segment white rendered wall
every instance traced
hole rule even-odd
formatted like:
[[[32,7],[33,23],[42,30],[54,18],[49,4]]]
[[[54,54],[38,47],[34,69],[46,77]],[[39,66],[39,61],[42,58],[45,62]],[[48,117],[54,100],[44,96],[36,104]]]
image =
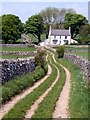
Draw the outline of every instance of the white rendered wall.
[[[65,44],[64,40],[68,40],[68,44],[72,43],[71,42],[71,36],[67,36],[67,39],[65,39],[65,36],[61,36],[61,39],[60,36],[55,36],[57,37],[51,36],[49,36],[50,45],[63,45]],[[53,43],[53,39],[57,39],[59,41],[55,44]],[[60,41],[61,41],[61,42],[60,43]]]

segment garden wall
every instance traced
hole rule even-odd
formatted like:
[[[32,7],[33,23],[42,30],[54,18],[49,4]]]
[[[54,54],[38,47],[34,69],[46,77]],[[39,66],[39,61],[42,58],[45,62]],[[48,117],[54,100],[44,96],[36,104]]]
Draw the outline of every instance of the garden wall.
[[[0,83],[3,83],[18,75],[21,75],[26,73],[31,72],[35,70],[35,60],[30,58],[26,58],[28,59],[24,59],[10,60],[0,60],[0,74],[1,72],[0,79]]]
[[[64,58],[72,61],[76,64],[78,64],[81,69],[88,78],[90,81],[90,71],[89,73],[90,69],[90,61],[89,61],[84,58],[80,57],[76,55],[70,54],[66,54],[65,52],[64,57]]]

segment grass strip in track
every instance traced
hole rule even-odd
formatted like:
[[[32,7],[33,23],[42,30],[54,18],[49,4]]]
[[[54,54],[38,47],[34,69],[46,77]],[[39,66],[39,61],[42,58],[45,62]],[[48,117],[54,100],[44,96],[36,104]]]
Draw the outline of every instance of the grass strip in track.
[[[20,93],[21,92],[25,89],[31,86],[37,81],[41,79],[46,73],[45,72],[42,68],[37,68],[36,70],[31,73],[28,73],[24,75],[20,76],[17,77],[7,82],[1,86],[0,87],[0,91],[2,94],[2,98],[0,98],[0,103],[4,103],[9,100],[11,99],[11,97],[15,96],[15,95]],[[47,66],[45,68],[47,73]]]
[[[32,119],[37,118],[52,118],[52,114],[54,110],[56,103],[57,100],[59,96],[65,82],[66,77],[65,72],[63,68],[58,65],[60,64],[56,64],[52,59],[52,63],[56,66],[57,66],[58,70],[59,68],[60,73],[60,77],[58,81],[57,81],[55,85],[45,98],[41,103],[35,113],[32,117]]]
[[[14,107],[14,108],[9,111],[9,113],[8,113],[3,117],[6,118],[21,118],[22,119],[25,115],[26,112],[30,107],[39,97],[40,96],[47,90],[52,83],[52,81],[53,83],[57,75],[57,71],[55,67],[51,65],[52,67],[52,72],[49,78],[45,81],[37,88],[31,93],[27,95],[24,99],[20,100]]]
[[[73,118],[88,118],[88,115],[90,115],[89,112],[90,114],[90,109],[88,109],[88,104],[90,104],[90,101],[88,100],[90,95],[90,93],[89,91],[90,89],[88,90],[88,86],[86,81],[87,80],[83,79],[83,74],[78,66],[74,64],[70,61],[64,59],[60,59],[59,62],[59,63],[64,65],[64,66],[70,70],[71,74],[71,91],[70,95],[69,104],[70,117]],[[88,92],[89,92],[89,97],[88,95]],[[90,119],[90,116],[89,117]]]

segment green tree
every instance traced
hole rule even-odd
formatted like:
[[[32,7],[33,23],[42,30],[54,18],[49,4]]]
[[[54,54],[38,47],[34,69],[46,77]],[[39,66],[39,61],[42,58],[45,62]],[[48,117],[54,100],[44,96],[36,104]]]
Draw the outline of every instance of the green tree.
[[[90,25],[83,25],[85,26],[81,26],[79,34],[80,36],[79,42],[83,44],[90,42]]]
[[[88,23],[88,19],[87,21],[86,17],[82,16],[84,15],[73,13],[75,14],[71,13],[67,13],[65,16],[65,21],[64,26],[66,29],[70,27],[71,27],[71,34],[72,38],[74,38],[79,34],[80,28],[81,26],[87,24]]]
[[[64,46],[58,46],[56,49],[56,50],[58,57],[59,58],[63,58],[65,49]]]
[[[38,50],[37,51],[37,55],[35,57],[35,62],[36,66],[39,66],[45,70],[46,60],[46,51],[44,50],[42,50],[42,48]]]
[[[38,40],[40,43],[41,39],[41,34],[42,34],[44,29],[44,25],[42,17],[39,15],[34,15],[30,17],[29,17],[24,26],[25,30],[26,33],[30,33],[34,35]]]
[[[2,38],[4,43],[16,43],[16,40],[20,38],[21,38],[21,34],[23,30],[23,25],[21,21],[18,16],[17,16],[10,14],[5,14],[7,15],[2,15]]]
[[[53,7],[48,7],[46,8],[39,13],[42,17],[44,22],[46,37],[47,39],[48,37],[49,29],[50,25],[54,28],[59,28],[60,29],[64,28],[63,22],[64,24],[64,18],[66,13],[74,13],[76,12],[72,9],[65,9],[63,8],[61,9]]]

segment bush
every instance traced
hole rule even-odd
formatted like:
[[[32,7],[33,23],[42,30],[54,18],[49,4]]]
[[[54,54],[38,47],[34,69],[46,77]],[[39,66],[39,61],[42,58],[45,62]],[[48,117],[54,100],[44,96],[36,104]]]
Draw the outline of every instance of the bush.
[[[56,49],[56,50],[58,57],[59,58],[63,58],[65,49],[64,46],[58,46]]]
[[[45,50],[41,50],[41,49],[37,51],[37,55],[35,57],[35,65],[38,66],[39,66],[45,70],[46,60],[45,56],[46,58],[46,51]]]

